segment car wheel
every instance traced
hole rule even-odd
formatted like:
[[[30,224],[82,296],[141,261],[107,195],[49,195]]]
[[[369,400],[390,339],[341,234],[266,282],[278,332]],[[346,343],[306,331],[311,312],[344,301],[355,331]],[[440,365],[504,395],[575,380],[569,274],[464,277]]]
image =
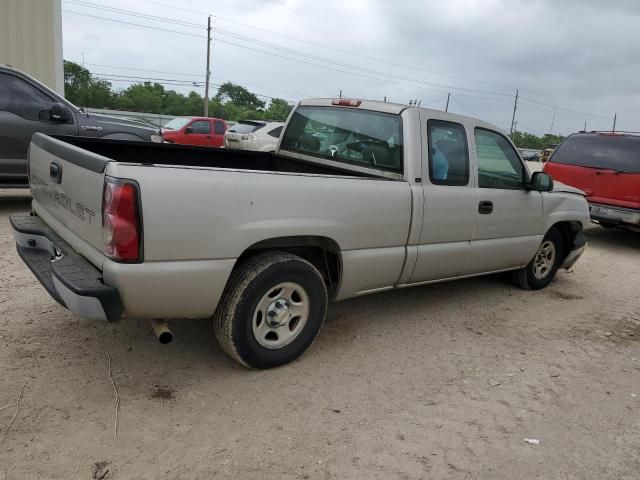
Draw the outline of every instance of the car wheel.
[[[558,269],[563,257],[563,246],[562,237],[559,231],[555,228],[551,228],[547,233],[530,263],[525,267],[519,270],[514,273],[514,279],[521,288],[529,290],[536,290],[544,288],[551,283]]]
[[[239,363],[250,368],[263,369],[280,366],[296,359],[312,344],[324,321],[327,303],[326,285],[319,271],[304,259],[287,253],[271,252],[252,257],[238,267],[232,274],[214,317],[214,330],[219,343],[228,355]]]

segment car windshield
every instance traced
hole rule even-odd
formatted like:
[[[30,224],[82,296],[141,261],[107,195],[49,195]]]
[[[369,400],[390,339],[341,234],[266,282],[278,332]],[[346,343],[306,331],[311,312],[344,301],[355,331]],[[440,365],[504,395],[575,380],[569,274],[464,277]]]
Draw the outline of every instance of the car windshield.
[[[297,109],[292,117],[282,138],[282,149],[298,153],[319,157],[350,164],[395,172],[402,172],[402,138],[401,119],[399,115],[342,107],[320,107],[302,106]]]
[[[232,127],[227,131],[231,132],[243,134],[249,133],[253,133],[261,128],[266,125],[264,123],[256,122],[240,122]]]
[[[171,130],[179,130],[187,124],[187,123],[192,119],[188,118],[179,117],[172,120],[165,124],[163,128]]]
[[[607,134],[581,134],[571,136],[564,141],[551,157],[550,162],[555,163],[572,165],[627,172],[640,173],[640,136]]]

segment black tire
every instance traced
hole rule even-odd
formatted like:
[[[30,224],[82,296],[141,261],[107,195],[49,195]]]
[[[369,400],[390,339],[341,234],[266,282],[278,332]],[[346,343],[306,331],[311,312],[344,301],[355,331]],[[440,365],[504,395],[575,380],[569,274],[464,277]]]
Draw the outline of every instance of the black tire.
[[[269,252],[250,258],[233,271],[213,318],[215,334],[223,350],[235,361],[249,368],[262,369],[275,367],[291,362],[302,354],[312,343],[323,325],[327,304],[327,289],[321,274],[315,267],[305,260],[294,255],[282,252]],[[306,321],[295,338],[287,345],[277,348],[266,348],[259,343],[254,332],[254,317],[260,302],[264,300],[269,291],[284,282],[293,282],[304,289],[307,296],[309,312]]]
[[[527,266],[514,272],[514,280],[517,285],[526,290],[536,290],[543,289],[551,283],[556,274],[561,262],[564,257],[563,253],[564,251],[562,234],[553,226],[544,237],[539,249],[534,257]],[[537,262],[544,246],[550,243],[553,244],[554,254],[552,265],[545,269],[537,266]]]

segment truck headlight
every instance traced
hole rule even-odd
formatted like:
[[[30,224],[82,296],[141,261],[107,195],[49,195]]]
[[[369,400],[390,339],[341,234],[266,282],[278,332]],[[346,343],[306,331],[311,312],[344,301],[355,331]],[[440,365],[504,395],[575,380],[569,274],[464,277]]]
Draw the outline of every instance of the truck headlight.
[[[151,135],[150,138],[151,141],[157,143],[161,143],[162,141],[162,137],[161,135],[153,134],[155,135]]]

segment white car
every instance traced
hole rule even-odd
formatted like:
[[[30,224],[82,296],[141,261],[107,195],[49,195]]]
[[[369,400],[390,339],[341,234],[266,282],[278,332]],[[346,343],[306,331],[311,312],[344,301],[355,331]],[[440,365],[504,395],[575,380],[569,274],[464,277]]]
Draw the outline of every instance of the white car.
[[[227,148],[245,150],[268,152],[275,152],[280,135],[281,135],[284,123],[280,122],[252,121],[241,121],[227,130],[224,137],[224,146]]]

